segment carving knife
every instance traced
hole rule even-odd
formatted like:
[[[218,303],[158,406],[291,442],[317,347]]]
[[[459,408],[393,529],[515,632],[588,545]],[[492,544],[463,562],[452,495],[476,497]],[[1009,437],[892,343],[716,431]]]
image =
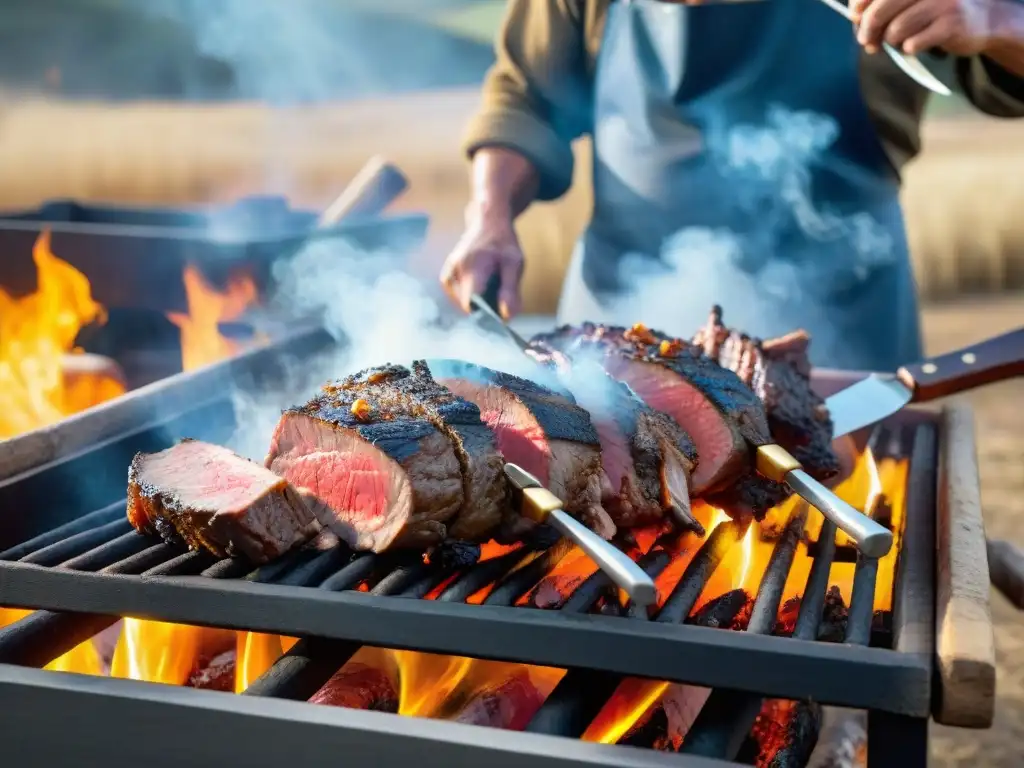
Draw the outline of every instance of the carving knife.
[[[848,535],[862,553],[868,558],[880,558],[889,552],[893,542],[893,533],[886,528],[843,500],[805,472],[799,462],[781,446],[776,444],[756,446],[756,469],[759,474],[775,482],[787,485]],[[529,343],[507,325],[484,297],[474,295],[471,300],[473,306],[500,327],[511,340],[525,352],[529,349]]]
[[[924,403],[964,392],[979,387],[1024,375],[1024,327],[917,364],[900,368],[896,374],[874,374],[826,399],[826,405],[832,418],[834,437],[841,437],[883,420],[910,403]]]
[[[887,43],[883,43],[882,46],[885,52],[902,71],[926,89],[944,96],[953,95],[950,89],[926,68],[924,64],[915,56],[903,53]],[[852,14],[848,7],[837,0],[819,0],[824,4],[850,21],[854,21]]]

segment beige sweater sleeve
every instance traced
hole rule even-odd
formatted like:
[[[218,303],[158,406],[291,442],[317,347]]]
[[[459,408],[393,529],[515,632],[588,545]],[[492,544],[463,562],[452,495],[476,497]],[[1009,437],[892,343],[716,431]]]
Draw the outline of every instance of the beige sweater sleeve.
[[[488,73],[483,86],[481,107],[469,124],[464,140],[465,151],[470,157],[478,149],[490,146],[505,147],[519,152],[533,163],[540,176],[539,199],[548,200],[561,196],[570,186],[573,173],[571,142],[589,129],[591,89],[587,68],[582,3],[577,0],[510,0],[495,45],[496,63]]]

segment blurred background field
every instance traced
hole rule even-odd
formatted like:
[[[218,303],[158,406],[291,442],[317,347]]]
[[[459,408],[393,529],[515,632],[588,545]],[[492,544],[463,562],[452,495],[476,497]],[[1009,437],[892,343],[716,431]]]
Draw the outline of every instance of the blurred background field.
[[[407,172],[413,186],[396,208],[427,211],[433,219],[427,247],[417,258],[416,270],[430,277],[460,233],[468,172],[459,151],[459,133],[477,101],[476,87],[491,61],[490,44],[504,2],[485,0],[135,0],[0,0],[0,209],[21,209],[59,198],[147,205],[189,205],[231,200],[252,193],[284,194],[300,205],[319,206],[331,200],[369,156],[382,152]],[[982,118],[954,99],[935,104],[926,123],[923,155],[910,167],[903,195],[916,271],[924,300],[929,352],[938,352],[1024,323],[1024,187],[1024,131],[1020,122]],[[1019,522],[1024,514],[1024,422],[1017,416],[1024,388],[1011,383],[977,397],[986,515],[994,532],[1024,544]],[[942,765],[1018,766],[1024,749],[1024,639],[1019,618],[995,597],[1001,670],[998,727],[987,734],[942,731],[935,756]],[[552,312],[571,245],[588,214],[586,145],[580,145],[577,186],[563,202],[534,208],[522,221],[521,233],[529,261],[525,290],[528,312]]]

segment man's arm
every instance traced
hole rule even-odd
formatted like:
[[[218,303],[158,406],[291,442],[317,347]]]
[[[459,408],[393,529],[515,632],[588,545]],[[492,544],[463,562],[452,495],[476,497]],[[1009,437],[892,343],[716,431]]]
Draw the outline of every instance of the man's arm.
[[[495,206],[507,205],[515,217],[534,199],[549,200],[561,196],[571,184],[573,169],[572,141],[588,129],[590,85],[587,77],[581,0],[510,0],[495,46],[497,61],[488,74],[483,87],[481,108],[470,123],[464,141],[466,153],[474,159],[474,203]]]
[[[990,6],[990,21],[991,31],[988,41],[978,56],[963,58],[958,61],[958,79],[967,98],[981,111],[999,117],[1024,117],[1024,4],[1016,0],[998,0]]]

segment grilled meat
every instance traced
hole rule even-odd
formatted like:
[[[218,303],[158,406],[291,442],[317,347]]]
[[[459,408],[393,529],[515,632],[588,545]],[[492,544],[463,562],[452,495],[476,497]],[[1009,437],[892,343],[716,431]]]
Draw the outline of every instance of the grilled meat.
[[[807,352],[811,339],[805,331],[796,331],[779,338],[761,342],[724,326],[721,307],[714,306],[707,325],[696,334],[693,341],[705,354],[736,373],[765,404],[769,428],[775,441],[787,449],[803,466],[808,473],[820,481],[828,480],[840,472],[840,461],[832,445],[833,425],[824,400],[812,390],[810,380],[810,364]]]
[[[571,359],[563,353],[538,343],[530,353],[540,362],[556,370],[578,403],[589,412],[600,440],[602,465],[609,484],[603,504],[618,527],[628,528],[659,521],[668,509],[702,534],[704,529],[690,514],[689,478],[697,463],[697,451],[691,439],[671,417],[648,406],[625,384],[613,378],[595,361],[587,357]]]
[[[446,524],[462,508],[465,497],[462,469],[452,441],[423,413],[411,414],[400,391],[386,379],[377,386],[375,398],[370,393],[328,386],[305,405],[285,411],[276,428],[265,464],[314,499],[313,509],[322,524],[355,549],[380,552],[393,546],[427,547],[440,543],[447,534]]]
[[[157,534],[171,542],[183,541],[193,549],[204,549],[220,557],[243,556],[258,564],[271,560],[312,538],[320,529],[315,517],[299,493],[283,478],[223,447],[186,439],[175,446],[154,454],[138,453],[129,468],[127,515],[133,527],[145,534]]]
[[[787,495],[784,487],[757,475],[754,469],[755,447],[772,441],[763,403],[737,374],[705,356],[692,344],[671,338],[638,325],[629,329],[587,323],[578,327],[565,326],[535,338],[533,343],[558,349],[573,357],[581,354],[598,355],[605,369],[615,378],[626,383],[647,405],[672,417],[694,440],[700,460],[691,478],[693,495],[702,497],[735,515],[751,513],[758,518]]]
[[[484,422],[494,430],[498,446],[506,461],[522,466],[564,502],[566,511],[582,520],[600,535],[611,539],[617,528],[601,505],[603,493],[600,442],[589,415],[567,392],[557,392],[511,375],[456,360],[431,360],[428,365],[434,377],[458,396],[470,401],[479,408]],[[517,517],[508,519],[497,535],[502,541],[517,538],[529,528],[529,521]]]
[[[394,364],[366,370],[324,387],[327,392],[346,391],[375,403],[392,412],[402,412],[414,417],[425,417],[451,441],[462,472],[464,498],[461,508],[447,526],[449,536],[463,540],[486,540],[508,510],[506,481],[503,471],[504,460],[498,450],[493,432],[483,423],[477,406],[455,394],[434,380],[424,361],[415,361],[411,370]]]

